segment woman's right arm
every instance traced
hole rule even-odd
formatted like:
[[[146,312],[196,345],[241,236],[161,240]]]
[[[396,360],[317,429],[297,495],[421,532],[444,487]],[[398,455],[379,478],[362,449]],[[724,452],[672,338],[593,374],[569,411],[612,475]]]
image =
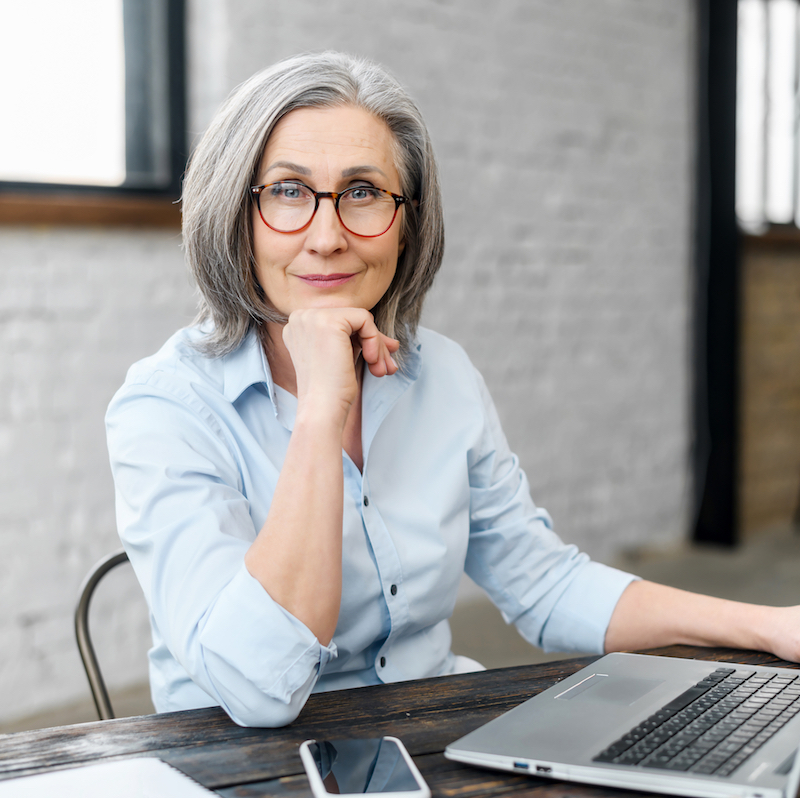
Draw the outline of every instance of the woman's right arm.
[[[333,646],[324,646],[301,621],[273,600],[245,566],[244,559],[257,533],[253,518],[266,518],[270,498],[255,495],[256,487],[270,494],[278,482],[283,443],[278,439],[259,453],[260,437],[245,424],[221,392],[209,389],[204,397],[185,376],[159,371],[129,382],[112,401],[107,416],[108,445],[115,484],[118,529],[148,604],[154,625],[151,676],[157,711],[165,711],[218,704],[241,726],[281,726],[291,722],[301,710],[316,681],[320,668],[337,655]],[[250,409],[269,404],[263,393],[250,392],[257,402]],[[269,434],[278,436],[283,429],[278,424]]]
[[[341,434],[331,436],[331,409],[320,424],[311,401],[298,408],[294,432],[284,454],[279,433],[270,454],[260,448],[245,461],[238,442],[251,440],[252,432],[224,392],[192,374],[177,376],[171,363],[138,369],[111,403],[107,417],[109,449],[116,487],[118,526],[153,615],[160,641],[193,682],[240,725],[279,726],[293,721],[304,704],[321,669],[336,653],[312,615],[325,603],[333,627],[338,613],[341,553],[341,518]],[[171,679],[163,688],[160,710],[182,708],[183,702],[171,703]],[[374,369],[386,373],[392,366],[378,363],[366,341],[364,357],[372,357]],[[327,578],[328,602],[321,602],[319,584]],[[253,516],[267,519],[260,534],[253,525]],[[194,693],[190,705],[200,705],[205,699]],[[300,562],[295,579],[284,578]],[[303,606],[312,607],[313,613],[304,615]]]
[[[298,403],[294,428],[266,521],[245,558],[246,567],[275,601],[306,625],[325,646],[331,641],[337,624],[341,594],[343,489],[342,436],[349,415],[360,398],[360,385],[355,368],[359,352],[376,377],[397,371],[390,352],[397,350],[397,342],[380,334],[370,313],[359,308],[302,310],[293,313],[283,331],[282,341],[276,341],[276,357],[290,357],[296,379],[294,387]]]

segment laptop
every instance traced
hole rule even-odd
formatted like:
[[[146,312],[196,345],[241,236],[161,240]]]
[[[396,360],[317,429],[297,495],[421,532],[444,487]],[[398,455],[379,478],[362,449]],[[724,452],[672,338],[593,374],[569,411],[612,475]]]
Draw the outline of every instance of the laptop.
[[[800,755],[796,755],[800,741],[800,670],[617,653],[604,657],[446,747],[446,758],[473,765],[562,780],[703,798],[738,796],[745,798],[796,798],[800,781]]]

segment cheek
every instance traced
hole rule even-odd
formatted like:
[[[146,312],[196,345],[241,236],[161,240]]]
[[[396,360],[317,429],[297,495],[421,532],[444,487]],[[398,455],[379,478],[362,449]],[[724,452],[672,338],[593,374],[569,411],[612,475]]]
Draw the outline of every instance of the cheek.
[[[398,259],[400,255],[400,251],[399,246],[384,246],[379,251],[374,253],[372,260],[374,275],[379,281],[388,285],[392,280],[397,268]]]
[[[402,238],[398,237],[393,250],[393,271],[396,271],[399,259],[400,259],[404,251],[405,247],[405,243]]]
[[[256,262],[256,269],[261,279],[269,279],[269,275],[290,261],[296,253],[297,247],[291,236],[282,236],[271,231],[257,218],[260,228],[254,228],[253,239],[253,249]]]
[[[252,217],[252,239],[253,251],[257,265],[259,269],[264,256],[264,230],[263,232],[264,224],[255,210]]]
[[[392,237],[383,242],[384,262],[391,263],[392,267],[396,267],[397,262],[403,252],[405,245],[402,236],[400,226],[397,230],[393,229],[385,235]]]

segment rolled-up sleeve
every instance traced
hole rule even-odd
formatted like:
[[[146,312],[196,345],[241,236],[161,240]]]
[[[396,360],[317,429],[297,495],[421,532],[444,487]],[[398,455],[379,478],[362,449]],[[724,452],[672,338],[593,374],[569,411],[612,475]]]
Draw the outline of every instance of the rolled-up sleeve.
[[[336,645],[323,646],[306,626],[275,602],[244,566],[245,554],[257,534],[244,488],[235,432],[225,428],[192,389],[157,373],[143,383],[126,384],[112,401],[106,419],[109,450],[115,484],[119,532],[148,602],[153,622],[155,646],[162,644],[185,671],[190,679],[242,726],[281,726],[293,721],[303,706],[326,663],[336,656]]]
[[[508,446],[493,404],[481,376],[475,372],[483,404],[483,426],[470,453],[470,511],[471,529],[466,564],[467,574],[485,590],[509,623],[514,623],[524,638],[547,651],[603,652],[606,631],[616,604],[625,589],[636,577],[593,561],[574,546],[564,544],[552,529],[552,522],[547,512],[534,504],[526,477]]]

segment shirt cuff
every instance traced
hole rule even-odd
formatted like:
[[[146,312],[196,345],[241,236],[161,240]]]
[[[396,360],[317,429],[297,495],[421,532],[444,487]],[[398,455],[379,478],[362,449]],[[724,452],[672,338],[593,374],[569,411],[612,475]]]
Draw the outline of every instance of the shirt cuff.
[[[221,677],[220,691],[235,695],[245,685],[236,683],[240,680],[254,686],[270,698],[289,703],[296,691],[309,689],[309,678],[312,674],[316,677],[326,664],[337,657],[336,644],[322,645],[308,627],[271,598],[265,589],[242,565],[220,596],[200,636],[207,664]]]
[[[541,646],[546,651],[575,651],[604,654],[606,632],[612,615],[619,599],[628,585],[639,577],[590,560],[574,578],[555,605],[541,633]]]

